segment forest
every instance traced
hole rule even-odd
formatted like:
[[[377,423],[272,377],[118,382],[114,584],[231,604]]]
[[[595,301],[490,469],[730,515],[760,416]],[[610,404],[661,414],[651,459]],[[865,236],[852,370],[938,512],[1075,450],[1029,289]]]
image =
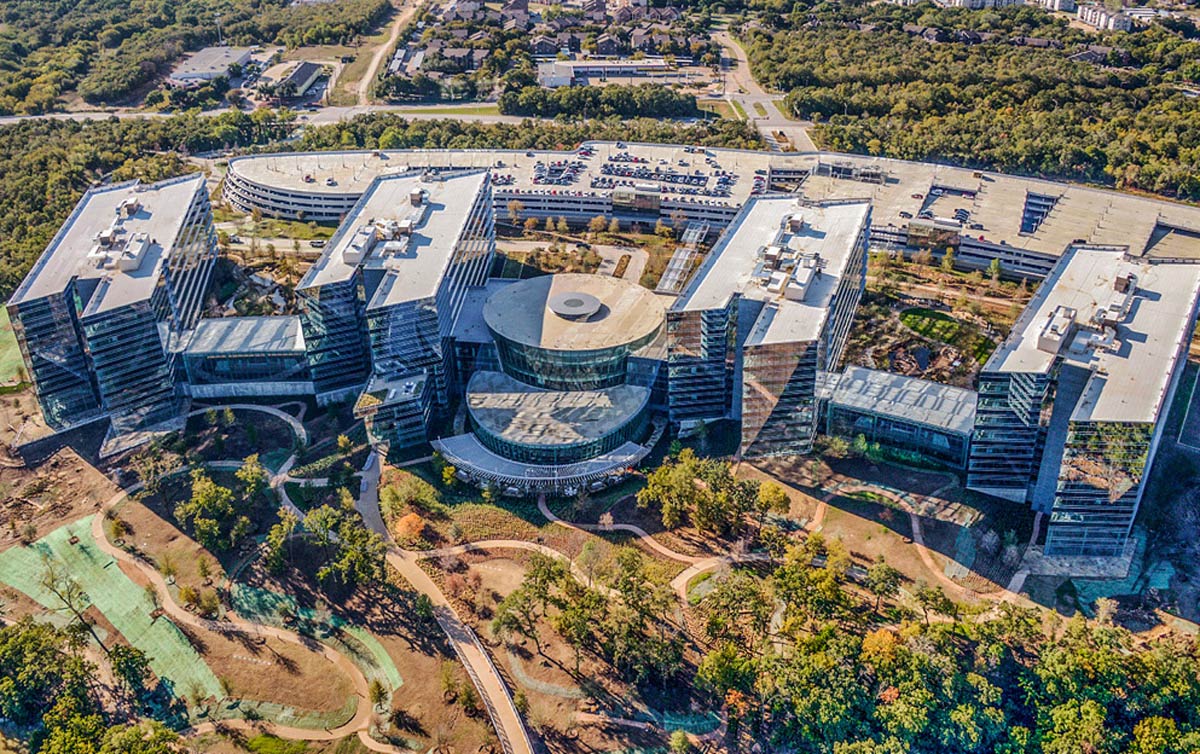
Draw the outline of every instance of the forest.
[[[527,86],[518,90],[505,92],[499,99],[500,112],[506,114],[551,118],[562,116],[572,119],[585,119],[591,117],[686,117],[698,114],[695,96],[681,93],[669,88],[654,84],[624,85],[609,84],[604,86],[571,86],[548,89],[538,86]]]
[[[1200,42],[1158,26],[1131,34],[1088,35],[1033,7],[976,13],[959,9],[937,10],[925,3],[914,7],[839,5],[833,9],[823,5],[787,16],[766,12],[761,25],[744,27],[741,37],[759,81],[786,93],[785,104],[794,115],[817,122],[813,135],[824,148],[908,159],[929,159],[1010,172],[1100,183],[1188,200],[1200,200],[1200,103],[1182,90],[1200,78]],[[966,29],[995,35],[977,45],[953,41],[928,42],[901,29],[906,22],[950,32]],[[1108,46],[1107,59],[1100,64],[1070,59],[1086,43]],[[1062,49],[1016,44],[1028,35],[1056,42]]]
[[[90,103],[119,103],[167,71],[172,63],[188,52],[219,41],[234,45],[275,44],[289,46],[345,42],[370,28],[388,10],[388,0],[340,0],[336,3],[292,4],[286,0],[186,0],[177,3],[158,0],[1,0],[0,9],[0,114],[37,114],[59,109],[60,98],[74,92]]]
[[[281,145],[294,129],[294,116],[286,111],[257,110],[252,113],[230,112],[210,117],[181,115],[169,118],[111,119],[98,121],[30,120],[0,127],[0,171],[7,179],[0,183],[0,295],[7,299],[88,187],[100,181],[139,178],[149,182],[198,169],[182,156],[220,149]],[[410,121],[394,115],[373,114],[326,126],[309,128],[287,149],[314,150],[357,148],[571,148],[588,138],[755,148],[762,146],[757,132],[746,124],[725,120],[688,126],[653,119],[607,120],[570,124],[528,122],[520,124],[482,124],[448,120]]]

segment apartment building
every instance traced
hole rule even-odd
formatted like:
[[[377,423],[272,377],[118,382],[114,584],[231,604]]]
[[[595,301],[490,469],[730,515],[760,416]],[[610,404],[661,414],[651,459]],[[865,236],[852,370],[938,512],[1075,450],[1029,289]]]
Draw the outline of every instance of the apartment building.
[[[1132,27],[1132,19],[1123,13],[1110,11],[1102,5],[1084,4],[1077,7],[1077,18],[1082,22],[1099,30],[1106,31],[1130,31]]]

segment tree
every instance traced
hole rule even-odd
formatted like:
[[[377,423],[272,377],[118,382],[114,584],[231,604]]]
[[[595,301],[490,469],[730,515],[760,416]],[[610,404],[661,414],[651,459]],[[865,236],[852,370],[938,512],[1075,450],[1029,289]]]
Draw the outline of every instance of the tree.
[[[687,734],[684,730],[678,729],[672,732],[669,742],[669,751],[673,754],[686,754],[691,748],[689,739]]]
[[[381,708],[387,700],[387,688],[377,679],[372,679],[369,685],[368,692],[368,698],[373,707],[377,708]]]
[[[525,210],[525,205],[519,199],[511,199],[507,204],[508,217],[512,225],[515,226],[520,222],[520,219]]]
[[[866,585],[869,592],[875,596],[875,603],[874,610],[878,612],[881,600],[886,597],[892,597],[898,594],[902,576],[898,570],[886,563],[884,558],[881,554],[867,570],[866,575]]]
[[[110,728],[105,734],[100,749],[100,754],[175,754],[179,747],[179,736],[159,722],[151,720],[145,720],[134,723]]]
[[[989,264],[988,269],[988,276],[993,286],[999,282],[1002,272],[1002,266],[1001,261],[997,258],[993,258]]]
[[[457,483],[457,469],[453,465],[447,464],[442,468],[441,477],[443,486],[451,490]]]
[[[942,272],[947,273],[953,272],[955,264],[955,256],[953,250],[948,247],[943,254],[940,263],[940,268]]]
[[[549,216],[546,216],[544,224],[544,229],[546,233],[555,233],[555,224],[553,218]]]
[[[556,228],[557,232],[564,235],[570,232],[570,228],[565,217],[561,216],[557,220]]]
[[[499,638],[505,638],[516,634],[532,640],[539,655],[543,652],[537,625],[538,600],[528,589],[521,587],[512,592],[498,604],[492,623],[492,630]]]
[[[532,234],[537,230],[538,222],[535,217],[527,217],[524,222],[524,231],[528,234]]]
[[[608,221],[604,215],[597,215],[589,221],[588,226],[589,231],[593,233],[603,233],[608,226]]]
[[[610,222],[607,229],[609,233],[614,235],[619,234],[621,229],[620,222],[615,216]]]
[[[273,573],[278,573],[282,571],[285,560],[285,555],[290,555],[290,540],[300,523],[299,519],[288,507],[280,511],[280,520],[269,529],[265,540],[266,548],[266,561],[268,569]]]
[[[786,514],[790,508],[790,499],[783,487],[775,482],[767,482],[760,485],[757,492],[755,502],[755,509],[758,516],[760,528],[765,521],[768,513]]]
[[[344,456],[349,454],[353,448],[353,442],[348,436],[344,434],[337,435],[336,444],[338,453]]]
[[[107,654],[111,654],[110,650],[100,638],[93,624],[83,615],[91,604],[90,598],[80,585],[62,568],[60,563],[47,555],[43,559],[43,575],[40,583],[43,589],[55,597],[61,605],[59,609],[68,611],[75,620],[75,626],[86,630],[101,649]]]
[[[247,456],[243,461],[243,465],[236,470],[235,476],[242,485],[244,498],[251,502],[255,501],[266,485],[267,473],[259,459],[258,453]]]
[[[144,693],[147,680],[151,677],[149,658],[139,649],[122,645],[115,645],[108,655],[115,678],[119,680],[131,698],[138,698]]]

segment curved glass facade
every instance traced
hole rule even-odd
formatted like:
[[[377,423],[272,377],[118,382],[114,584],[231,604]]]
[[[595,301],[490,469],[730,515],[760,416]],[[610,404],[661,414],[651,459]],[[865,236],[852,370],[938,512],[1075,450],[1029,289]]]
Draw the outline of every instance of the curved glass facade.
[[[645,433],[649,416],[647,400],[625,423],[603,436],[578,443],[536,444],[517,442],[497,435],[471,417],[473,432],[483,445],[493,452],[505,458],[524,463],[544,465],[561,465],[586,460],[616,449],[626,442],[639,442]]]
[[[626,366],[628,355],[651,342],[658,336],[659,328],[638,340],[608,348],[592,350],[550,350],[516,342],[504,337],[489,327],[494,340],[503,371],[512,377],[524,383],[552,390],[574,391],[599,389],[623,384],[626,380]]]

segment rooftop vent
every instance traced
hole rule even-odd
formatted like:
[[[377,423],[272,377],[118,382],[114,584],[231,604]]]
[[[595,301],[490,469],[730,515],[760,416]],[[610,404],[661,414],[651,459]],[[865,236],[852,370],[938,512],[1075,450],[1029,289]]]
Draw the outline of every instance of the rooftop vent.
[[[420,187],[415,187],[410,192],[410,204],[415,207],[418,207],[422,205],[424,198],[424,192]]]
[[[358,229],[350,242],[343,251],[343,260],[348,264],[356,265],[361,263],[371,251],[377,239],[377,231],[375,226],[369,225]]]
[[[1062,344],[1068,340],[1075,324],[1076,310],[1070,307],[1059,305],[1051,312],[1038,336],[1037,348],[1041,351],[1053,354],[1059,353]]]
[[[1136,287],[1137,276],[1132,273],[1127,273],[1122,275],[1117,276],[1114,282],[1114,290],[1121,294],[1132,292]]]
[[[117,211],[118,217],[134,217],[141,208],[141,202],[135,197],[131,196],[124,199],[119,205]]]

